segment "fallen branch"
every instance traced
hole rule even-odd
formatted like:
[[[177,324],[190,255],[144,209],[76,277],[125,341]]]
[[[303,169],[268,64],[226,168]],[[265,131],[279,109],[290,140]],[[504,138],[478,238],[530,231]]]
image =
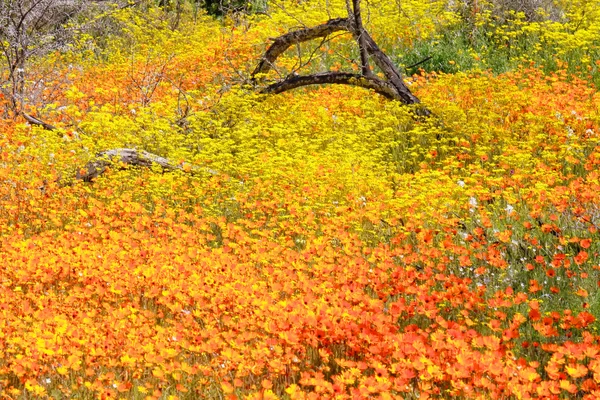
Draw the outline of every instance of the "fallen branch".
[[[165,171],[172,171],[179,170],[184,172],[193,174],[203,172],[214,175],[219,173],[212,169],[195,166],[185,163],[179,164],[175,164],[168,159],[143,150],[121,148],[108,150],[98,153],[96,159],[89,162],[77,173],[76,178],[86,182],[90,182],[105,172],[111,165],[120,164],[127,166],[132,166],[149,168],[156,164],[160,166]]]
[[[184,172],[193,174],[203,172],[214,175],[219,173],[214,170],[191,165],[187,163],[175,164],[168,159],[143,150],[123,148],[117,148],[104,151],[98,153],[96,159],[87,163],[85,167],[79,170],[76,175],[76,179],[82,180],[85,182],[91,182],[96,178],[104,173],[111,165],[120,163],[126,165],[150,168],[153,164],[157,164],[165,171],[172,171],[179,170]],[[57,128],[25,113],[22,113],[23,117],[31,124],[42,126],[45,130],[55,131]]]

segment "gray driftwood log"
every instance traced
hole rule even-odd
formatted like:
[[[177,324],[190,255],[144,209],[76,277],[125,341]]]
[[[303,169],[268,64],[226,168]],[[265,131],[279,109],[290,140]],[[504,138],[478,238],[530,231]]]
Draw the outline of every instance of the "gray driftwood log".
[[[143,150],[127,148],[117,148],[108,150],[98,153],[95,159],[87,163],[85,167],[78,171],[76,178],[89,183],[102,174],[112,165],[118,165],[133,166],[149,168],[155,164],[161,167],[165,171],[171,171],[180,170],[191,174],[202,172],[214,175],[218,174],[218,172],[208,168],[204,168],[187,164],[175,164],[168,159]]]

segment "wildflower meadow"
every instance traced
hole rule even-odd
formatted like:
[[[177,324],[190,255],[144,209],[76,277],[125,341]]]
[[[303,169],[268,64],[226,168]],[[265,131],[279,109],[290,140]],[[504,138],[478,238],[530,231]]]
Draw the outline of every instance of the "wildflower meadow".
[[[452,399],[600,399],[600,107],[600,4],[590,1],[547,1],[547,8],[518,9],[510,1],[372,0],[363,4],[363,23],[403,73],[406,84],[432,113],[421,117],[414,108],[362,88],[345,85],[310,86],[277,94],[261,94],[247,78],[274,37],[346,15],[345,0],[253,1],[247,10],[214,15],[184,0],[177,2],[149,2],[105,9],[102,14],[80,16],[79,26],[101,20],[112,30],[75,30],[70,44],[28,59],[21,112],[12,107],[6,90],[0,99],[0,398],[13,399]],[[301,65],[311,71],[359,70],[360,56],[347,35],[334,34],[327,40],[302,43],[283,54],[265,80]],[[132,166],[118,160],[102,164],[102,173],[90,180],[77,179],[102,151],[127,148],[162,156],[176,167]],[[12,71],[1,76],[7,87]],[[31,115],[48,126],[27,119]]]

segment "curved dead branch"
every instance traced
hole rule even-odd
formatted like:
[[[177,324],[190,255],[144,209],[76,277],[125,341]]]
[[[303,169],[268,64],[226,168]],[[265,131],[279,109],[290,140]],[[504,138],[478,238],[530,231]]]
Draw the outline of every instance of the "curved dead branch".
[[[122,164],[125,166],[132,166],[149,168],[156,164],[161,167],[164,171],[172,171],[179,170],[193,174],[203,172],[214,175],[218,174],[218,172],[208,168],[203,168],[187,164],[175,164],[168,159],[143,150],[122,148],[108,150],[98,153],[96,159],[89,162],[77,173],[76,178],[86,182],[90,182],[105,172],[112,165]]]
[[[260,90],[264,93],[279,93],[303,86],[318,84],[347,84],[372,89],[388,98],[401,101],[406,104],[419,104],[420,100],[411,92],[404,82],[402,75],[392,61],[379,47],[362,25],[360,9],[360,0],[352,0],[352,6],[348,0],[347,3],[349,18],[339,18],[330,20],[324,24],[313,27],[290,32],[274,39],[251,75],[254,82],[257,74],[269,72],[273,67],[276,59],[290,47],[297,44],[318,38],[325,38],[332,33],[338,31],[347,31],[351,33],[359,48],[361,60],[361,74],[325,72],[308,75],[291,75]],[[374,76],[369,66],[369,56],[385,76],[385,81]],[[427,116],[431,114],[428,109],[421,107],[416,111],[420,115]]]
[[[330,19],[327,23],[310,28],[293,31],[273,39],[273,42],[261,59],[258,65],[252,73],[253,80],[257,74],[269,72],[272,68],[275,60],[291,46],[318,38],[322,38],[338,31],[349,31],[349,22],[347,18]]]
[[[356,86],[372,90],[390,99],[396,99],[397,95],[394,87],[389,83],[372,76],[366,77],[360,74],[356,74],[340,72],[326,72],[308,75],[292,75],[283,80],[270,85],[260,91],[263,93],[269,93],[278,94],[299,87],[312,85],[331,84],[340,84]]]

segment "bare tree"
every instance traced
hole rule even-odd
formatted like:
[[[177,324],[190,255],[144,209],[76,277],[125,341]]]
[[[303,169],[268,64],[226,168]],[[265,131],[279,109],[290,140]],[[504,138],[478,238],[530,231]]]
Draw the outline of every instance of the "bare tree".
[[[53,50],[60,49],[67,41],[68,30],[63,27],[82,7],[82,0],[0,0],[0,50],[3,60],[0,71],[0,90],[8,102],[8,106],[16,115],[25,114],[28,63],[33,57],[42,56]]]
[[[303,86],[321,84],[344,84],[368,88],[388,98],[401,101],[406,104],[417,104],[421,101],[411,92],[404,82],[402,75],[392,61],[379,47],[364,27],[361,16],[360,0],[346,0],[348,17],[332,19],[320,25],[290,32],[274,39],[252,74],[252,81],[257,82],[259,74],[265,74],[274,68],[276,59],[288,49],[301,43],[320,38],[325,39],[334,32],[345,31],[351,33],[358,46],[361,63],[361,74],[345,72],[324,72],[305,75],[292,74],[261,89],[265,93],[279,93]],[[372,73],[370,65],[370,59],[380,69],[386,79],[381,79]],[[429,115],[430,111],[425,108],[421,108],[417,111],[422,115]]]
[[[27,113],[27,105],[32,99],[28,98],[33,92],[30,69],[33,60],[40,58],[54,51],[67,51],[76,34],[85,28],[91,28],[99,19],[89,19],[92,11],[100,15],[114,5],[128,6],[134,3],[124,0],[0,0],[0,92],[7,101],[5,115],[21,116],[31,123],[40,125],[47,129],[52,127]]]
[[[27,112],[30,92],[28,70],[33,59],[45,56],[51,52],[66,50],[72,41],[74,35],[86,26],[87,18],[82,18],[87,10],[101,11],[103,7],[119,4],[119,0],[0,0],[0,92],[7,101],[5,113],[23,117],[31,124],[40,126],[48,130],[56,130],[56,127],[32,115]],[[100,153],[76,174],[76,178],[89,182],[105,172],[109,166],[120,166],[149,167],[155,164],[161,167],[164,172],[178,170],[188,173],[200,173],[216,174],[216,171],[185,164],[176,164],[165,158],[142,150],[121,148],[107,150]],[[137,4],[128,1],[120,5],[124,7]],[[148,102],[152,92],[143,94],[148,97]]]

